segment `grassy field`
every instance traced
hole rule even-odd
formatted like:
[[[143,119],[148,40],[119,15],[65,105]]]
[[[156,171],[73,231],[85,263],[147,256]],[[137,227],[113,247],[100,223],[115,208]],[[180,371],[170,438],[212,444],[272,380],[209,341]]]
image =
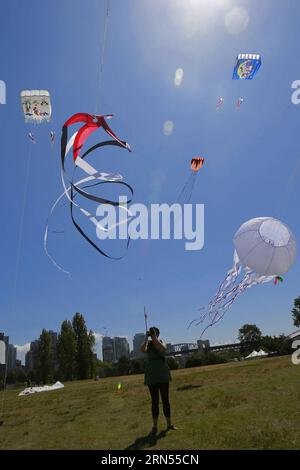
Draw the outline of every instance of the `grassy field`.
[[[4,423],[0,428],[0,449],[146,449],[150,450],[161,449],[300,449],[300,367],[292,365],[290,356],[180,370],[174,372],[171,387],[171,403],[174,421],[179,429],[165,433],[165,422],[161,414],[158,434],[155,438],[148,435],[151,425],[150,402],[147,389],[143,384],[143,376],[136,376],[67,383],[65,389],[31,396],[19,397],[16,390],[6,392]],[[116,391],[119,380],[123,385],[122,393]]]

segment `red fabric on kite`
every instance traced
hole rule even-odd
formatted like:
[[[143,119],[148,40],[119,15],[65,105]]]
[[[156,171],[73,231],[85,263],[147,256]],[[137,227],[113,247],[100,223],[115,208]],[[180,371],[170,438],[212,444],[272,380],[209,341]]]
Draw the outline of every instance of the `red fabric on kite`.
[[[65,139],[63,139],[62,152],[62,158],[64,161],[67,142],[67,130],[68,126],[75,124],[80,122],[85,123],[79,130],[76,136],[73,147],[73,156],[74,162],[78,156],[83,146],[88,137],[96,130],[101,128],[122,146],[130,151],[128,144],[124,144],[112,130],[108,125],[105,118],[110,118],[114,115],[91,115],[87,113],[76,113],[66,121],[63,127],[63,131],[65,134]]]

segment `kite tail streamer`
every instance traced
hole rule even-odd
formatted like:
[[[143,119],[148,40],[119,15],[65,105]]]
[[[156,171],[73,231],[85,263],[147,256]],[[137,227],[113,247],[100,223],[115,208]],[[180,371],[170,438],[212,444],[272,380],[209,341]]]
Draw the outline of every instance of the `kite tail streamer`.
[[[131,212],[126,207],[132,200],[134,192],[131,186],[125,182],[120,174],[100,172],[84,160],[88,155],[98,148],[103,148],[107,146],[116,146],[130,151],[130,147],[125,141],[121,141],[111,129],[107,127],[103,116],[98,116],[94,117],[85,113],[77,113],[68,120],[63,127],[61,143],[61,159],[62,163],[61,176],[64,192],[60,195],[51,208],[46,224],[44,235],[44,250],[47,256],[56,267],[62,272],[69,275],[69,271],[65,270],[50,254],[48,248],[49,223],[54,211],[63,197],[65,196],[70,203],[70,210],[72,223],[76,229],[89,244],[105,257],[118,260],[124,257],[112,257],[105,252],[87,235],[85,231],[78,223],[75,216],[75,209],[79,210],[83,215],[99,229],[105,232],[108,232],[122,224],[127,223],[132,216]],[[106,228],[102,226],[92,214],[87,210],[79,205],[75,200],[78,195],[99,204],[111,205],[125,211],[127,215],[125,219]],[[106,184],[112,184],[124,187],[130,192],[130,197],[126,202],[115,201],[92,194],[85,189]],[[101,127],[112,136],[114,140],[100,142],[87,150],[82,156],[78,156],[85,141],[89,134]],[[65,178],[65,169],[64,165],[65,159],[72,147],[75,166],[71,178]],[[68,142],[68,126],[80,122],[89,123],[86,134],[83,133],[82,129],[74,133]],[[75,173],[78,168],[85,172],[88,176],[78,181],[74,182]],[[130,241],[130,236],[127,242],[126,250],[128,249]]]
[[[233,268],[228,273],[226,277],[220,286],[214,298],[206,307],[202,307],[203,312],[198,319],[193,320],[189,325],[189,327],[193,324],[197,326],[204,323],[205,321],[209,321],[207,325],[202,331],[201,338],[206,331],[206,330],[220,321],[224,316],[226,312],[244,291],[256,285],[271,281],[275,276],[262,276],[253,271],[248,268],[244,268],[244,272],[243,277],[239,280],[240,275],[242,270],[242,266],[239,260],[237,253],[235,251],[234,256],[234,261]]]

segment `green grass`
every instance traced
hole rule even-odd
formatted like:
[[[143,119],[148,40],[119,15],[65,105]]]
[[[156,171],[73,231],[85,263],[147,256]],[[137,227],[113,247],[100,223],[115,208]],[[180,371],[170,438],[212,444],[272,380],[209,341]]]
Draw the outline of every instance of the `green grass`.
[[[159,423],[159,433],[156,439],[147,437],[151,426],[150,401],[147,388],[143,384],[143,375],[102,379],[98,381],[87,381],[67,383],[65,389],[31,396],[19,397],[16,390],[6,392],[4,423],[0,428],[0,449],[101,449],[110,450],[131,448],[152,449],[296,449],[300,447],[300,367],[292,365],[290,356],[180,370],[172,373],[173,379],[171,386],[171,404],[174,423],[178,426],[178,430],[164,433],[165,423],[161,413]],[[117,391],[117,384],[121,381],[124,387],[121,393]]]

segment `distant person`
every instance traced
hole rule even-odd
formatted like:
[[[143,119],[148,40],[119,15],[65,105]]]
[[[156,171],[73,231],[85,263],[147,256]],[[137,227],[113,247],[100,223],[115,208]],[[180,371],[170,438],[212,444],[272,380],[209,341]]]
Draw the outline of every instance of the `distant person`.
[[[167,424],[167,430],[172,430],[177,428],[171,424],[171,412],[169,400],[169,383],[172,379],[165,355],[167,347],[165,343],[159,339],[160,330],[153,326],[146,334],[144,342],[141,347],[141,351],[147,355],[145,362],[145,378],[144,382],[148,387],[150,392],[152,403],[152,410],[153,426],[151,431],[152,435],[157,433],[157,427],[159,412],[159,392],[162,400],[164,414]],[[151,337],[151,341],[149,341],[149,337]]]

